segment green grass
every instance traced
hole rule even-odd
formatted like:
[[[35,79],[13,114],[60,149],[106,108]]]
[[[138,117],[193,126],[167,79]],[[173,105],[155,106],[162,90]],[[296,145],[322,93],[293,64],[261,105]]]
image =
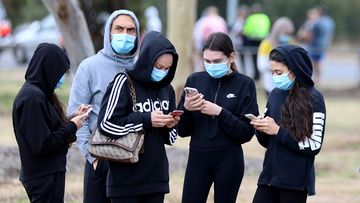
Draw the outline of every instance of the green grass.
[[[13,102],[16,95],[25,81],[24,77],[26,69],[17,69],[15,70],[0,70],[0,113],[5,114],[9,114],[11,111]],[[69,80],[66,80],[64,85],[59,89],[55,91],[61,101],[66,105],[67,105],[68,100],[69,96],[70,86],[71,86]]]
[[[345,202],[350,203],[360,202],[360,174],[358,171],[360,167],[360,133],[358,129],[360,125],[360,120],[357,115],[360,115],[359,98],[349,98],[330,97],[325,99],[327,108],[327,124],[325,134],[323,147],[316,159],[316,164],[317,176],[316,183],[317,195],[308,198],[308,203],[341,203]],[[14,146],[16,144],[12,130],[11,117],[11,109],[13,100],[24,80],[24,70],[6,71],[0,70],[0,146]],[[0,202],[27,202],[26,193],[17,179],[9,183],[0,183]],[[65,198],[67,202],[81,202],[82,190],[82,173],[78,174],[67,173],[67,177]],[[247,203],[251,201],[255,191],[258,174],[245,174],[238,197],[238,202],[242,202]],[[179,172],[176,174],[171,174],[171,182],[170,180],[171,193],[166,196],[166,202],[171,203],[180,203],[184,172]],[[244,145],[244,153],[246,158],[262,159],[264,155],[264,150],[257,142],[255,138],[252,141]],[[66,82],[62,89],[56,91],[59,96],[66,106],[70,87],[69,81]],[[266,101],[262,94],[262,90],[258,88],[258,100],[260,112],[263,112]],[[184,139],[179,138],[175,146],[184,149],[188,149],[189,138]],[[208,203],[212,202],[210,197]],[[213,193],[208,196],[212,197]]]

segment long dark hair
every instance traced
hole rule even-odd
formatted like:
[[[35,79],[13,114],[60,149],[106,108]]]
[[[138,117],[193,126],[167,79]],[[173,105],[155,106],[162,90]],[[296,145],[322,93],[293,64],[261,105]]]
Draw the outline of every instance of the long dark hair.
[[[233,44],[231,39],[227,34],[220,32],[215,32],[217,33],[212,33],[206,40],[204,43],[202,52],[207,49],[214,51],[219,51],[223,53],[228,57],[230,57],[233,52],[235,52]],[[231,63],[230,67],[232,70],[233,71],[237,71],[237,69],[234,61],[233,63]]]
[[[50,101],[53,105],[56,111],[59,115],[61,119],[64,123],[69,122],[70,120],[66,115],[64,110],[65,108],[64,104],[60,101],[55,93],[55,92],[49,97]]]
[[[296,141],[303,141],[306,137],[310,138],[312,134],[312,126],[313,122],[312,118],[313,112],[313,107],[311,101],[311,95],[304,85],[300,83],[295,79],[293,87],[290,90],[285,102],[281,108],[281,119],[280,126],[289,130],[292,135]],[[283,64],[287,66],[291,71],[291,67],[289,67],[284,58],[280,53],[276,51],[272,51],[270,55],[270,60],[278,62]]]

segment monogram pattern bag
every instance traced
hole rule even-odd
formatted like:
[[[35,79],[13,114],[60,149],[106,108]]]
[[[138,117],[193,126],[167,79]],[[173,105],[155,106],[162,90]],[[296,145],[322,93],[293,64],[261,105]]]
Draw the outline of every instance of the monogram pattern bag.
[[[103,159],[116,162],[125,163],[135,163],[139,161],[139,153],[143,153],[144,135],[144,130],[137,132],[131,132],[121,137],[114,139],[101,134],[97,128],[96,128],[93,133],[89,141],[89,151],[92,156],[99,159]],[[130,93],[132,100],[134,112],[138,111],[137,110],[136,105],[136,94],[135,90],[134,85],[128,74],[125,73],[127,77],[129,84]]]

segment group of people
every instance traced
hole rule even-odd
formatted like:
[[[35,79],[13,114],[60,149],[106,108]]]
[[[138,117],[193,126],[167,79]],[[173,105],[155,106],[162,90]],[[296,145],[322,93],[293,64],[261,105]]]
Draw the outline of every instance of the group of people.
[[[244,61],[244,54],[251,53],[254,71],[253,78],[256,80],[261,79],[262,84],[267,96],[275,86],[271,79],[271,71],[268,56],[271,50],[279,45],[288,43],[293,44],[299,44],[305,48],[308,52],[314,68],[313,81],[318,82],[322,80],[321,67],[328,48],[331,43],[335,25],[331,17],[328,15],[324,6],[319,6],[309,9],[306,22],[300,28],[295,35],[295,27],[290,18],[284,16],[274,20],[274,23],[271,25],[269,18],[256,4],[251,9],[245,5],[239,6],[238,16],[231,28],[230,33],[235,44],[239,57],[239,63],[242,67],[242,72],[246,74],[246,69]]]
[[[215,202],[235,202],[244,173],[244,161],[242,145],[252,139],[254,133],[260,144],[267,149],[253,202],[306,202],[307,195],[315,195],[315,182],[314,159],[321,149],[324,133],[326,112],[323,96],[314,86],[311,61],[306,51],[297,45],[282,45],[272,49],[269,57],[273,79],[276,88],[270,93],[264,116],[259,114],[254,80],[237,71],[235,50],[231,39],[227,34],[220,32],[213,33],[203,42],[202,53],[204,71],[192,73],[184,85],[197,90],[192,93],[184,91],[178,104],[176,104],[174,88],[170,84],[175,76],[179,56],[173,44],[161,33],[153,31],[147,33],[140,45],[139,22],[133,12],[126,10],[116,10],[109,18],[106,24],[104,36],[104,47],[97,54],[86,59],[80,65],[72,83],[67,114],[53,91],[60,87],[70,64],[66,54],[56,45],[40,44],[31,60],[25,76],[26,81],[15,99],[13,107],[13,125],[22,163],[20,178],[31,202],[64,202],[66,156],[68,148],[75,140],[86,160],[84,175],[84,202],[159,203],[164,201],[165,194],[169,192],[169,165],[164,144],[174,145],[177,137],[191,137],[188,161],[185,174],[182,199],[183,203],[206,202],[210,187],[214,184]],[[144,153],[140,154],[138,163],[129,164],[97,159],[89,155],[89,139],[95,128],[110,138],[118,138],[130,132],[145,130]],[[136,105],[134,108],[128,80],[133,82],[136,93]],[[169,113],[176,109],[184,111],[181,116],[173,116]],[[249,119],[245,114],[254,114],[255,118]]]

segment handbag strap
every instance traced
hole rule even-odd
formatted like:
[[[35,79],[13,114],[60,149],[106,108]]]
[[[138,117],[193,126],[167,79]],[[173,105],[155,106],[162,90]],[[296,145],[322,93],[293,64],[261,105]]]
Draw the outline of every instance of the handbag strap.
[[[136,93],[134,84],[131,78],[127,72],[124,72],[128,80],[130,92],[131,100],[132,98],[133,107],[133,111],[136,112],[138,111],[136,107]]]

